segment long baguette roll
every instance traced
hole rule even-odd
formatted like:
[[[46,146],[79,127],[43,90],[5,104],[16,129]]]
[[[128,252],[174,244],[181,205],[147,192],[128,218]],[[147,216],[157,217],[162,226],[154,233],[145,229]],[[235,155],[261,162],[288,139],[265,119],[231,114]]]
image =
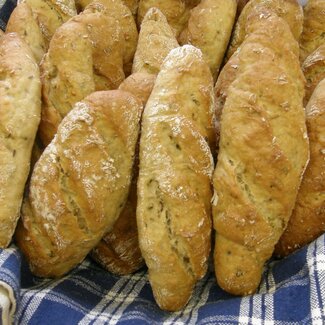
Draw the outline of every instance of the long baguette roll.
[[[65,22],[77,14],[74,1],[72,0],[61,0],[63,1],[53,0],[46,1],[40,0],[24,0],[17,5],[10,16],[6,29],[6,33],[15,32],[29,45],[38,64],[48,49],[49,43],[56,30]]]
[[[179,39],[181,44],[190,44],[198,48],[202,51],[204,57],[210,68],[212,74],[215,79],[219,72],[219,69],[226,51],[231,34],[236,14],[237,4],[236,0],[230,0],[226,1],[222,0],[202,0],[199,5],[198,5],[190,11],[190,16],[186,27],[181,34]]]
[[[137,219],[139,234],[140,248],[149,270],[149,278],[156,301],[162,309],[173,311],[182,308],[190,298],[194,284],[206,274],[210,245],[211,221],[211,189],[210,184],[213,167],[213,161],[208,142],[214,143],[214,123],[213,110],[214,102],[212,77],[208,66],[203,59],[201,51],[191,46],[187,45],[171,51],[164,62],[144,111],[140,144],[140,164],[138,186],[138,196]]]
[[[144,261],[139,247],[137,223],[136,224],[137,190],[139,156],[139,149],[137,145],[135,155],[131,185],[127,201],[121,213],[111,230],[107,232],[97,246],[91,251],[91,257],[99,263],[105,269],[115,274],[121,274],[123,275],[132,273],[136,271],[144,265]],[[155,79],[155,75],[143,73],[134,73],[122,82],[119,89],[129,92],[137,98],[145,105],[154,85]]]
[[[294,72],[284,65],[280,65],[273,50],[265,44],[262,48],[270,54],[246,65],[237,75],[229,87],[227,97],[221,117],[221,126],[218,161],[213,178],[215,192],[213,203],[214,226],[216,230],[216,239],[214,257],[216,275],[218,283],[224,290],[237,295],[245,295],[255,292],[260,282],[264,263],[271,257],[275,245],[285,229],[293,209],[301,179],[307,162],[309,153],[304,111],[302,103],[304,92],[303,83],[296,80],[295,75],[299,75],[299,71]],[[250,34],[243,43],[238,53],[242,61],[251,59],[247,55],[246,47],[251,47]],[[298,56],[291,56],[298,66],[299,60]]]
[[[124,79],[122,52],[123,54],[123,40],[120,28],[116,24],[116,20],[101,13],[88,13],[79,14],[64,24],[57,30],[50,43],[49,50],[41,64],[42,94],[43,98],[42,109],[42,116],[39,133],[42,141],[44,145],[48,145],[53,138],[61,121],[64,117],[72,108],[74,104],[96,90],[116,89]],[[108,33],[110,37],[102,36]]]
[[[325,78],[325,40],[324,43],[306,58],[302,65],[303,72],[305,76],[306,80],[304,104],[307,105],[310,99],[310,98],[319,82]]]
[[[41,101],[41,86],[38,66],[28,45],[15,33],[10,33],[0,37],[0,67],[1,71],[0,92],[0,171],[0,248],[4,248],[8,246],[11,240],[13,234],[20,214],[20,210],[25,184],[29,173],[31,152],[40,119]]]
[[[154,74],[158,74],[160,67],[168,53],[173,49],[179,46],[174,34],[165,17],[159,9],[155,8],[149,9],[142,22],[139,35],[139,39],[133,63],[132,72],[135,73],[144,72]]]
[[[300,38],[300,57],[302,64],[306,58],[320,46],[325,42],[325,0],[309,0],[304,8],[304,13],[303,32]]]
[[[140,115],[142,110],[142,105],[129,93],[118,90],[95,92],[76,104],[74,108],[63,120],[53,141],[49,144],[36,164],[31,177],[28,196],[23,205],[21,222],[17,228],[16,236],[16,242],[26,257],[33,273],[39,276],[48,277],[57,277],[63,275],[84,259],[91,249],[95,247],[102,237],[114,224],[124,206],[129,189],[136,142],[138,137]]]
[[[307,128],[310,141],[310,160],[303,178],[301,186],[299,190],[294,210],[290,218],[287,228],[277,244],[275,254],[280,256],[284,256],[289,254],[306,244],[307,244],[325,232],[325,137],[325,79],[323,79],[316,88],[306,108],[306,112]]]
[[[247,34],[246,30],[246,26],[247,18],[253,9],[254,11],[257,6],[263,6],[264,8],[272,11],[285,20],[288,24],[296,40],[299,40],[301,34],[303,29],[303,11],[301,6],[297,0],[250,0],[246,5],[242,11],[235,26],[230,44],[226,56],[228,60],[241,44],[244,40]]]

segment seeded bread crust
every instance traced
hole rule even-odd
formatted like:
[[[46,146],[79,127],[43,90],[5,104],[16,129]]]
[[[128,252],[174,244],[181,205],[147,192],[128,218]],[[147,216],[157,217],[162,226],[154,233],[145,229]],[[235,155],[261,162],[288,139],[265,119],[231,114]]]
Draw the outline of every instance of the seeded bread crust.
[[[33,273],[43,277],[55,277],[62,276],[83,260],[86,255],[96,246],[105,233],[111,229],[123,209],[129,190],[133,162],[136,143],[138,136],[140,115],[142,110],[142,105],[129,93],[117,90],[109,91],[95,92],[82,101],[77,103],[71,111],[60,124],[57,135],[47,147],[36,164],[31,177],[28,196],[24,202],[22,212],[22,218],[16,233],[16,242],[26,257]]]
[[[294,210],[291,216],[286,230],[280,239],[276,247],[275,254],[279,256],[286,256],[301,247],[309,243],[325,232],[325,138],[325,79],[323,79],[316,88],[306,108],[306,115],[307,127],[310,144],[310,160],[303,178],[301,186],[299,190]]]
[[[137,220],[138,224],[140,248],[149,270],[149,278],[155,299],[161,309],[172,311],[179,310],[186,304],[190,297],[195,283],[205,275],[210,248],[211,222],[211,189],[210,184],[213,167],[213,161],[208,142],[214,144],[214,123],[213,108],[214,104],[213,87],[213,80],[208,66],[203,59],[201,51],[189,45],[172,50],[166,58],[157,79],[144,111],[140,144],[140,164],[138,186]]]
[[[41,87],[38,66],[28,45],[15,33],[9,33],[0,37],[0,68],[1,72],[0,91],[0,190],[0,248],[4,248],[9,245],[19,217],[22,198],[30,167],[30,160],[33,143],[37,130],[40,118],[41,102]]]

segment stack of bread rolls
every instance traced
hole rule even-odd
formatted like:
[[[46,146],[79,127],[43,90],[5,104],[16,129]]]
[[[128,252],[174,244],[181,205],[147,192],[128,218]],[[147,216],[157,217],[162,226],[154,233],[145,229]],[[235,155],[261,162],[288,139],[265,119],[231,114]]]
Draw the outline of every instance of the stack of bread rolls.
[[[146,265],[154,297],[159,307],[170,312],[180,310],[187,304],[198,281],[207,274],[209,260],[213,259],[216,281],[221,288],[234,295],[247,295],[257,292],[265,263],[274,255],[281,257],[293,252],[325,232],[324,116],[325,108],[325,41],[324,0],[309,0],[304,8],[295,0],[228,0],[138,0],[101,0],[57,1],[25,0],[18,5],[10,17],[6,32],[0,39],[0,56],[1,146],[0,151],[1,187],[0,246],[6,248],[13,239],[25,256],[34,275],[45,277],[60,277],[73,269],[88,255],[109,272],[120,275],[133,273]]]

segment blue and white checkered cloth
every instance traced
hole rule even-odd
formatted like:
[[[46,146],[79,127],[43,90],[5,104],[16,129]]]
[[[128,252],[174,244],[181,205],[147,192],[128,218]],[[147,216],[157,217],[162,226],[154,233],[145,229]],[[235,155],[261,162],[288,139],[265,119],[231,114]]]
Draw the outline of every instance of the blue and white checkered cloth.
[[[12,247],[0,252],[0,289],[0,306],[2,306],[2,323],[6,324],[7,320],[13,317],[16,324],[49,324],[53,325],[94,324],[132,324],[136,325],[173,324],[235,324],[292,325],[311,324],[320,325],[325,324],[325,236],[323,235],[308,246],[282,260],[273,260],[266,267],[258,293],[243,298],[232,296],[222,291],[217,285],[212,271],[197,284],[192,298],[184,310],[174,313],[162,312],[154,301],[145,268],[131,276],[118,277],[108,273],[91,261],[87,259],[69,274],[61,279],[57,280],[42,279],[32,276],[16,247]]]
[[[160,310],[154,300],[145,269],[130,276],[117,277],[106,272],[90,260],[86,260],[66,276],[58,280],[41,279],[33,276],[17,248],[13,246],[0,252],[0,324],[28,324],[33,325],[116,324],[152,325],[157,324],[195,324],[206,325],[210,324],[273,325],[282,324],[287,325],[302,324],[325,325],[325,239],[324,234],[311,244],[283,260],[272,260],[266,267],[258,293],[244,298],[232,296],[222,291],[217,285],[212,270],[197,284],[192,298],[184,310],[176,313],[169,313]],[[0,28],[4,29],[10,13],[16,4],[15,0],[0,1]]]

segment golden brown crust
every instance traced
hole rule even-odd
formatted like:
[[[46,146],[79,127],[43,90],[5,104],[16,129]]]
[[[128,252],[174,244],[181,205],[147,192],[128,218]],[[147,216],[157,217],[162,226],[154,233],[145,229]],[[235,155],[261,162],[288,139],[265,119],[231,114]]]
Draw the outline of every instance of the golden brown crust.
[[[299,62],[295,59],[299,56],[299,47],[297,41],[293,39],[291,31],[285,21],[273,12],[265,8],[261,7],[252,12],[247,18],[246,28],[249,40],[244,48],[239,48],[227,62],[223,68],[219,76],[215,86],[216,102],[217,138],[219,140],[220,126],[220,121],[223,107],[227,97],[227,92],[230,85],[243,70],[249,65],[255,62],[266,60],[271,56],[276,64],[286,69],[293,79],[295,79],[300,91],[303,91],[305,83],[304,77],[301,71]],[[286,102],[282,103],[285,109]]]
[[[320,236],[325,230],[325,148],[325,79],[323,79],[316,88],[306,108],[306,117],[307,127],[310,144],[310,160],[304,175],[298,194],[294,211],[291,216],[286,230],[280,239],[276,247],[275,254],[281,256],[285,256],[289,254]]]
[[[214,103],[212,75],[199,50],[189,45],[171,50],[165,60],[143,114],[140,147],[140,167],[138,185],[138,196],[137,217],[140,247],[149,270],[149,278],[155,298],[160,308],[172,311],[178,310],[186,304],[191,295],[193,286],[206,272],[210,246],[211,219],[210,202],[211,196],[210,179],[213,168],[213,161],[207,140],[213,142],[214,134],[213,107]]]
[[[121,91],[109,91],[95,92],[76,104],[73,109],[60,124],[57,135],[45,150],[36,164],[30,181],[29,194],[23,205],[22,221],[19,226],[16,233],[16,242],[26,257],[34,274],[49,277],[56,277],[66,273],[84,258],[91,249],[95,247],[104,234],[111,228],[118,217],[124,205],[129,189],[135,147],[138,135],[140,115],[143,107],[131,94]]]
[[[25,0],[17,5],[10,17],[6,30],[6,32],[15,32],[19,34],[21,38],[25,40],[30,47],[38,63],[39,63],[47,50],[51,39],[54,33],[61,25],[72,17],[76,15],[76,10],[74,0],[51,0],[47,1],[39,0]]]
[[[247,18],[251,13],[253,11],[259,10],[262,8],[274,11],[277,15],[285,20],[288,24],[296,40],[299,40],[300,36],[302,32],[303,20],[303,11],[297,0],[250,0],[244,8],[239,17],[234,29],[232,38],[226,56],[227,59],[229,59],[241,44],[245,38],[247,34],[246,29],[246,24]]]
[[[322,0],[309,0],[304,8],[304,15],[303,32],[300,39],[300,59],[303,63],[307,57],[321,45],[325,42],[325,2]]]
[[[139,35],[139,39],[133,63],[132,71],[133,73],[140,72],[144,72],[154,74],[158,74],[161,65],[170,50],[179,46],[174,34],[165,17],[159,9],[155,8],[149,9],[142,22]]]
[[[304,103],[306,106],[308,103],[310,98],[319,82],[325,78],[325,42],[311,54],[307,57],[302,66],[303,72],[305,76],[306,80]]]
[[[205,58],[215,79],[218,74],[220,66],[222,62],[231,35],[236,13],[236,0],[221,1],[219,0],[203,0],[196,7],[191,10],[187,26],[181,34],[179,40],[181,44],[191,44],[201,50]]]
[[[33,144],[40,118],[40,108],[41,89],[39,73],[39,69],[31,51],[26,43],[16,33],[8,33],[0,38],[0,69],[1,73],[0,90],[0,189],[0,247],[3,248],[7,247],[14,232],[19,215],[24,188],[29,173],[31,152]]]
[[[237,0],[237,11],[236,16],[238,17],[246,5],[249,1],[250,0]]]
[[[137,145],[136,151],[130,192],[124,208],[112,229],[107,233],[96,247],[92,250],[91,255],[97,262],[107,270],[113,273],[123,275],[132,273],[136,271],[144,265],[144,263],[139,246],[136,219],[137,195],[136,196],[137,187],[139,156],[139,149]],[[119,89],[130,92],[133,95],[145,106],[153,87],[156,76],[143,73],[136,73],[124,80]]]
[[[269,17],[256,21],[255,31],[248,35],[236,54],[241,67],[228,87],[226,99],[221,117],[221,131],[218,160],[213,180],[215,191],[213,205],[214,226],[216,230],[215,259],[215,270],[218,283],[224,290],[237,295],[251,294],[256,290],[260,281],[264,263],[272,254],[275,245],[285,228],[293,208],[303,172],[308,159],[308,146],[303,105],[304,85],[298,57],[295,53],[296,44],[290,32],[292,40],[288,42],[287,49],[294,45],[289,56],[283,55],[282,44],[276,42],[272,35],[265,33],[263,38],[256,35],[263,34],[266,29],[270,30]],[[282,19],[275,16],[280,24],[286,26]],[[288,58],[294,62],[287,62]]]
[[[42,118],[40,126],[40,137],[45,146],[51,141],[55,134],[58,126],[62,119],[71,109],[75,103],[81,100],[93,91],[98,90],[113,89],[117,88],[124,78],[122,54],[123,48],[123,42],[120,30],[116,24],[116,20],[101,13],[83,13],[73,18],[58,29],[51,41],[48,53],[45,56],[41,65],[42,91],[43,99],[42,114]],[[112,37],[102,37],[107,32]]]
[[[179,0],[140,0],[139,3],[137,19],[138,19],[138,26],[140,27],[145,16],[150,8],[155,8],[159,9],[166,18],[173,31],[174,35],[177,37],[185,27],[187,23],[191,9],[193,4],[189,1]]]

